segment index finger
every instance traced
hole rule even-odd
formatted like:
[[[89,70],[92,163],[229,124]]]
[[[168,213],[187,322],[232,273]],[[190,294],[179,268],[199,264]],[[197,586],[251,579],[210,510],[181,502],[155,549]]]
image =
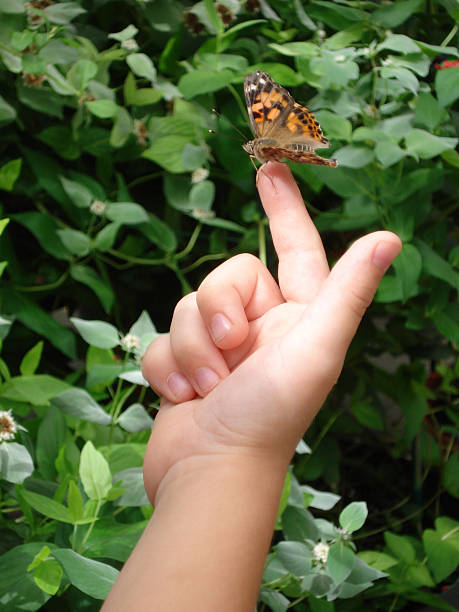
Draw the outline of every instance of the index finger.
[[[257,185],[263,206],[268,217],[272,237],[279,261],[278,277],[282,294],[285,300],[308,304],[318,293],[322,284],[329,274],[329,266],[320,236],[309,215],[300,192],[287,164],[268,162],[258,172]]]

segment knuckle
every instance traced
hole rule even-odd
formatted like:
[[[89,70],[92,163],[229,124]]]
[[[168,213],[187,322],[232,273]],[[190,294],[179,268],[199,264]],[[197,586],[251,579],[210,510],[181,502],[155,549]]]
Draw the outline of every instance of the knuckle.
[[[371,302],[370,293],[368,289],[363,287],[358,289],[351,287],[349,289],[349,294],[347,302],[350,309],[355,315],[359,320],[363,317],[365,313]]]

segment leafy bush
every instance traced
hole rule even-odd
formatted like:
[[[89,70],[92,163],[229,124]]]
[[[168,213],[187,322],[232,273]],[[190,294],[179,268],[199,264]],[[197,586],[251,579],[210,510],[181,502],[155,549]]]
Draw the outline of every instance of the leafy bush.
[[[67,2],[0,0],[0,125],[2,130],[0,271],[2,275],[0,331],[3,348],[0,395],[1,541],[0,601],[3,610],[97,609],[152,513],[142,488],[141,465],[156,400],[140,376],[139,359],[157,329],[167,330],[172,307],[181,294],[195,288],[215,263],[241,251],[253,251],[273,264],[273,253],[254,188],[254,171],[226,118],[250,137],[241,86],[245,73],[262,68],[314,110],[341,166],[336,169],[296,164],[292,168],[334,261],[357,235],[378,228],[392,229],[403,238],[404,248],[383,283],[350,351],[342,377],[308,433],[295,458],[284,489],[273,548],[267,562],[258,609],[330,611],[408,609],[410,602],[423,602],[443,611],[455,609],[439,596],[452,582],[459,560],[459,523],[451,518],[459,493],[458,436],[459,248],[457,243],[458,117],[452,106],[459,97],[458,49],[454,46],[459,10],[453,1],[398,0],[384,3],[261,0],[212,2],[83,0]]]

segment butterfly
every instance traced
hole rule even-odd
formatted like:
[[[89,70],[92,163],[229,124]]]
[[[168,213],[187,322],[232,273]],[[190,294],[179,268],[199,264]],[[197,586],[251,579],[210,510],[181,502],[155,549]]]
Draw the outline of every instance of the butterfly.
[[[315,149],[322,148],[328,148],[330,144],[323,134],[319,124],[310,110],[296,102],[288,91],[273,80],[266,72],[256,71],[245,77],[244,90],[247,108],[254,139],[243,145],[243,149],[252,157],[263,163],[270,161],[281,161],[285,158],[298,163],[305,163],[323,165],[335,168],[338,164],[337,160],[324,158],[316,154]]]

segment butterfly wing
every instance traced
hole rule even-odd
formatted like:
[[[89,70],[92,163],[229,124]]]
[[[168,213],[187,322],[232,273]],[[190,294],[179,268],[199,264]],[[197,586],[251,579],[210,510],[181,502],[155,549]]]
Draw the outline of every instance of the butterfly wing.
[[[273,81],[267,73],[260,71],[256,71],[245,78],[244,86],[244,90],[248,113],[251,126],[255,138],[265,138],[272,134],[285,119],[295,103],[288,91]]]

